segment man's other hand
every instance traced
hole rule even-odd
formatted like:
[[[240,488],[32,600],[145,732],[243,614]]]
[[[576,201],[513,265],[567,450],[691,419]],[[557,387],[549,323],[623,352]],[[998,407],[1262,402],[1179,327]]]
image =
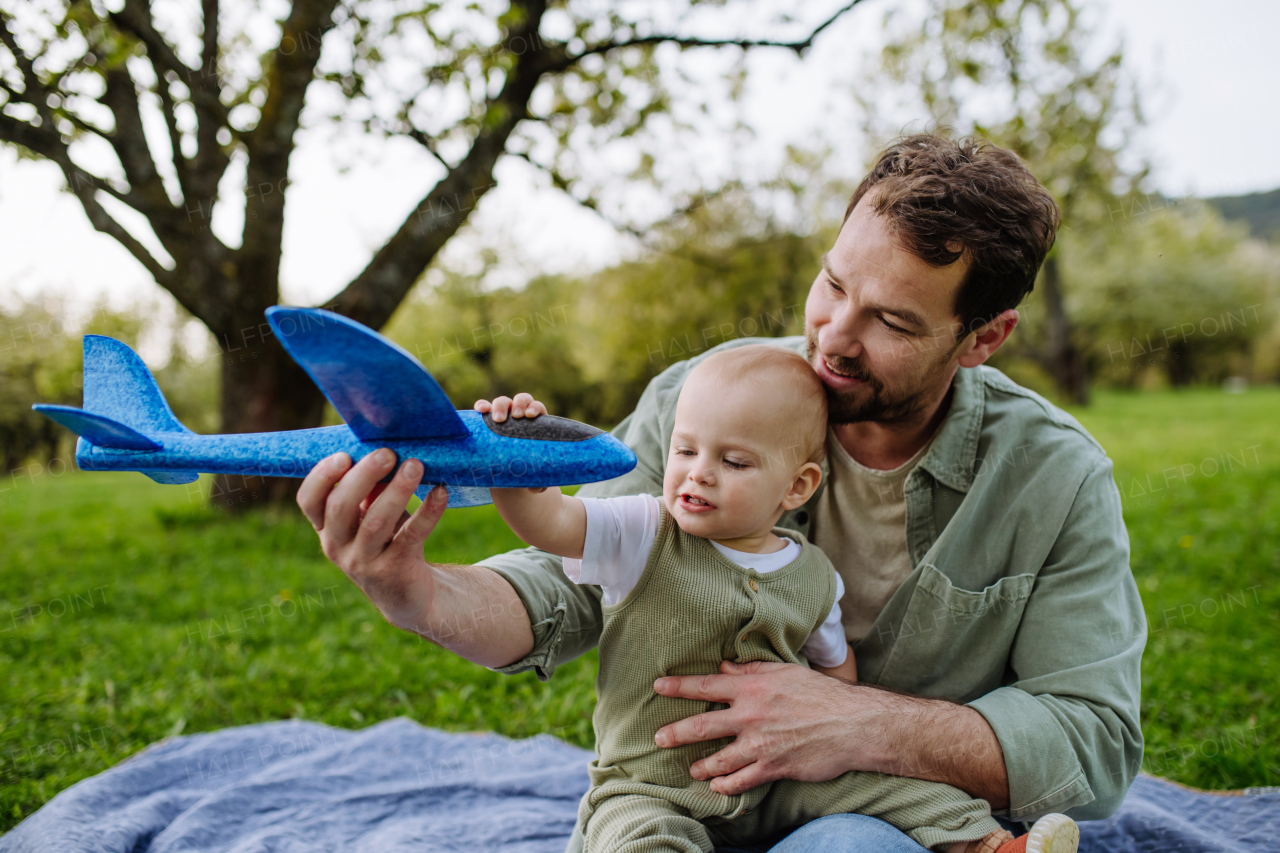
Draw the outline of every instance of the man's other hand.
[[[658,746],[672,747],[729,736],[735,741],[711,756],[694,763],[689,770],[693,779],[711,780],[711,790],[733,797],[761,784],[785,778],[813,782],[830,780],[853,768],[847,742],[859,729],[857,720],[850,717],[851,703],[861,699],[854,692],[866,692],[868,701],[877,702],[876,695],[891,696],[881,691],[865,690],[794,664],[755,662],[741,665],[726,661],[721,664],[721,675],[665,677],[655,681],[654,690],[661,695],[726,703],[732,707],[696,715],[661,728],[654,737]]]

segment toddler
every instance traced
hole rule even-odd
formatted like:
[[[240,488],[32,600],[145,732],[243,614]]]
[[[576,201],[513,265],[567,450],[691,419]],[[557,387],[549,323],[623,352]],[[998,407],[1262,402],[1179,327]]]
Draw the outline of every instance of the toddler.
[[[562,556],[569,580],[601,586],[603,626],[599,642],[598,704],[593,718],[597,755],[588,768],[592,786],[580,803],[578,825],[587,853],[708,853],[714,846],[757,843],[822,815],[855,812],[882,818],[928,849],[951,852],[1074,853],[1078,834],[1074,821],[1050,814],[1016,842],[992,817],[987,802],[944,784],[857,770],[820,784],[783,779],[728,797],[688,773],[692,763],[732,742],[727,738],[670,748],[655,745],[658,728],[725,705],[657,695],[652,684],[662,676],[717,674],[722,660],[803,664],[833,677],[856,681],[855,661],[843,634],[838,603],[844,588],[829,559],[799,532],[773,527],[783,513],[806,503],[820,483],[827,422],[825,389],[803,356],[779,347],[752,344],[712,354],[691,371],[679,395],[661,499],[647,494],[604,499],[574,498],[554,489],[492,489],[495,506],[515,533],[532,546]],[[513,409],[512,416],[535,417],[546,410],[537,402]],[[475,408],[488,413],[495,405],[482,399]]]

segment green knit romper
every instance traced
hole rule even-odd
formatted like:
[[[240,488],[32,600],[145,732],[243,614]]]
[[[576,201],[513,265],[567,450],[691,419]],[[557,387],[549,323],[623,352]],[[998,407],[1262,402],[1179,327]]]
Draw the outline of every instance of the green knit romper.
[[[756,843],[821,815],[856,812],[882,817],[928,848],[977,839],[999,829],[986,803],[947,785],[853,771],[823,784],[780,780],[732,797],[712,792],[709,782],[691,779],[689,766],[733,741],[725,738],[667,749],[654,744],[657,729],[699,713],[728,707],[721,703],[660,696],[653,691],[653,681],[662,676],[718,674],[721,661],[771,661],[809,666],[799,650],[824,621],[835,602],[836,573],[824,553],[796,531],[775,527],[774,534],[798,541],[800,557],[776,571],[760,573],[729,561],[705,539],[684,532],[661,503],[657,536],[639,582],[622,601],[602,607],[604,623],[599,643],[598,703],[593,717],[597,756],[588,766],[592,786],[580,803],[578,826],[588,853],[710,852],[715,844]]]

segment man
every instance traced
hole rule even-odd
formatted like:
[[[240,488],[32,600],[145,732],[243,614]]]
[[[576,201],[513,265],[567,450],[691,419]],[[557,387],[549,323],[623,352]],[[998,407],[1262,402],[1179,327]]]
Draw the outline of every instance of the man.
[[[732,744],[692,765],[690,775],[731,796],[773,779],[826,780],[855,769],[943,781],[990,802],[994,811],[1020,822],[1054,811],[1083,820],[1114,813],[1140,765],[1139,670],[1147,625],[1128,565],[1129,547],[1109,458],[1075,419],[983,364],[1004,342],[1020,318],[1015,307],[1030,289],[1060,224],[1057,205],[1011,152],[977,141],[923,135],[903,139],[885,151],[850,201],[843,226],[806,299],[804,338],[741,339],[716,348],[766,342],[803,351],[828,389],[830,422],[823,486],[807,504],[783,516],[778,525],[802,531],[829,555],[847,586],[842,608],[861,683],[845,684],[796,665],[724,663],[721,675],[658,679],[656,692],[729,704],[666,727],[654,739],[665,747],[734,735]],[[500,672],[536,671],[540,679],[596,644],[600,629],[599,590],[569,583],[557,557],[530,548],[496,556],[474,566],[427,565],[421,548],[444,508],[440,487],[410,517],[403,508],[423,473],[411,459],[387,485],[377,483],[394,464],[390,451],[352,463],[340,453],[309,473],[297,501],[318,530],[324,549],[391,621]],[[622,478],[583,487],[580,495],[659,494],[679,387],[702,355],[660,373],[614,433],[637,452],[638,466]],[[883,823],[871,834],[855,815],[821,818],[789,835],[775,850],[920,850]],[[494,409],[520,416],[528,397],[494,400]]]

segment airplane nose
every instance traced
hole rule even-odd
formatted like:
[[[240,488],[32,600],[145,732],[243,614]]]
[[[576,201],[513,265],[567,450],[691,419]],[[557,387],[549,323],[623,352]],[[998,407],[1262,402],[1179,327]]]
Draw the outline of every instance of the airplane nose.
[[[636,467],[637,459],[633,451],[625,444],[611,435],[605,434],[599,437],[603,445],[601,449],[607,451],[608,461],[607,466],[614,477],[627,473]]]

